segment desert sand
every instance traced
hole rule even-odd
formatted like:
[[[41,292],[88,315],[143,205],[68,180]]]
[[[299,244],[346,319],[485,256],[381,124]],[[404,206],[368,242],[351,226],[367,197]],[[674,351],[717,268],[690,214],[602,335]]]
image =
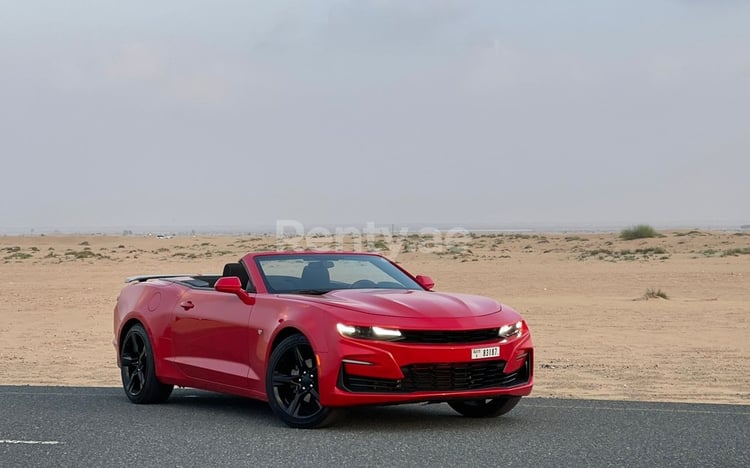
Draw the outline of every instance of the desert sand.
[[[536,348],[534,396],[542,397],[750,404],[750,232],[670,231],[657,238],[623,241],[615,234],[476,234],[448,245],[415,235],[395,239],[402,250],[394,259],[414,274],[432,275],[438,290],[479,294],[493,297],[521,312],[530,324]],[[0,385],[27,385],[120,386],[112,342],[112,308],[126,276],[163,273],[220,273],[223,265],[252,250],[275,250],[279,245],[275,237],[241,236],[178,236],[166,239],[140,236],[0,236]],[[665,293],[669,299],[643,297],[648,289]],[[390,254],[386,238],[370,246]],[[326,246],[327,239],[316,239],[317,245]]]

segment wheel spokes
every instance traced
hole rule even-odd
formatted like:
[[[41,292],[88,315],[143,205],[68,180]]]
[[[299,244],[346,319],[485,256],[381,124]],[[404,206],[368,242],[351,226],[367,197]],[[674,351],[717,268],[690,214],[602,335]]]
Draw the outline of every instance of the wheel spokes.
[[[138,360],[137,358],[133,358],[132,356],[127,354],[123,354],[121,357],[121,362],[123,366],[129,367],[133,366],[137,364]]]
[[[132,352],[135,354],[139,354],[138,351],[138,342],[135,334],[131,334],[130,337],[130,341],[129,339],[132,348]]]
[[[299,417],[299,412],[302,405],[302,399],[303,393],[297,393],[292,401],[287,408],[287,412],[293,416]]]
[[[128,369],[129,376],[128,379],[127,388],[128,392],[134,395],[140,393],[144,386],[145,380],[145,376],[142,369],[138,367],[132,369]]]
[[[274,372],[272,380],[274,387],[277,387],[291,384],[295,382],[296,376],[282,374],[277,372]]]
[[[301,351],[299,347],[294,347],[294,352],[297,363],[299,368],[307,367],[307,365],[306,361],[302,355]]]
[[[137,372],[131,372],[129,376],[129,378],[127,386],[127,391],[132,394],[136,393],[138,393],[134,391],[137,378]]]
[[[320,404],[320,398],[317,389],[313,388],[311,388],[308,392],[311,397],[312,397],[312,401],[316,403],[317,405],[322,407]]]

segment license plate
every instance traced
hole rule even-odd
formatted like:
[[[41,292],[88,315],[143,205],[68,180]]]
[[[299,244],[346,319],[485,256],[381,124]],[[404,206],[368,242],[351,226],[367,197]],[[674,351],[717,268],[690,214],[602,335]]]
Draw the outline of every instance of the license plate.
[[[497,357],[500,355],[500,346],[493,346],[495,347],[475,348],[471,350],[472,357],[471,355],[472,360],[477,359],[481,359]]]

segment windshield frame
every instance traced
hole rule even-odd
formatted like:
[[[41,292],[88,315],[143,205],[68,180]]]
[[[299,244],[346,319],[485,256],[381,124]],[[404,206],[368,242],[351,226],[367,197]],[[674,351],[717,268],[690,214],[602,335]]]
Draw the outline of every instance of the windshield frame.
[[[298,253],[266,254],[255,256],[253,260],[268,293],[273,294],[298,294],[321,295],[337,290],[355,289],[360,290],[364,289],[399,290],[425,290],[414,277],[403,269],[386,258],[380,255],[363,253],[319,253],[302,252]],[[334,287],[324,288],[306,287],[300,283],[300,287],[284,288],[274,287],[268,278],[276,275],[268,275],[264,266],[264,262],[273,261],[286,261],[295,262],[300,261],[311,262],[335,262],[340,260],[363,261],[371,264],[393,280],[388,283],[399,284],[401,287],[383,287],[376,284],[373,286],[352,288],[353,283],[346,286],[345,282],[335,281]]]

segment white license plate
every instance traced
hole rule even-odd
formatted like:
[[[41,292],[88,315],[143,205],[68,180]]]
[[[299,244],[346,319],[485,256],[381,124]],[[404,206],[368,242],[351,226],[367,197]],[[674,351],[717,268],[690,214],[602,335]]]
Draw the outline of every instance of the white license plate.
[[[500,353],[500,346],[493,346],[495,347],[475,348],[471,350],[472,357],[471,355],[472,360],[477,359],[482,359],[489,358],[498,357]]]

